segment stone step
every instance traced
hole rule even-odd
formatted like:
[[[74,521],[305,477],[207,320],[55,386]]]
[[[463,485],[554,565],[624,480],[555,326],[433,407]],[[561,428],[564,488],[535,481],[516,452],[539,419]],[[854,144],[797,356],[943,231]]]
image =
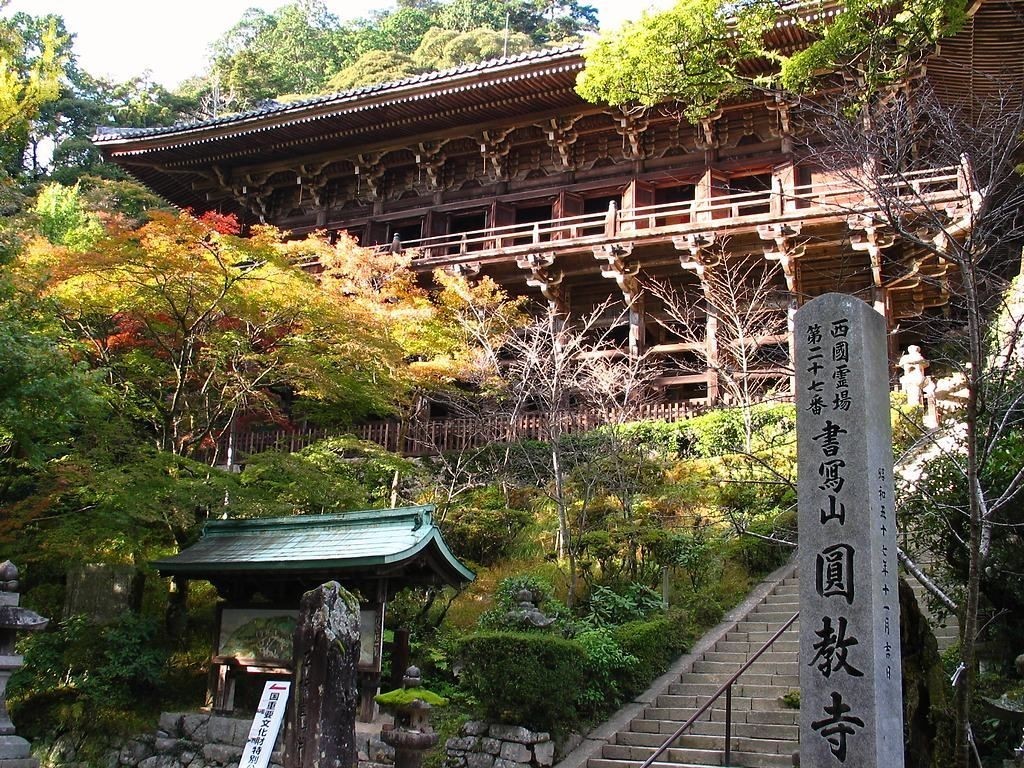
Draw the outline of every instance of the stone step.
[[[733,738],[746,738],[766,740],[770,739],[796,741],[799,737],[799,726],[795,723],[779,724],[749,723],[732,719],[731,731]],[[679,723],[675,723],[676,727],[664,732],[647,732],[639,730],[624,731],[616,735],[616,743],[633,746],[648,746],[657,747],[664,743],[665,738],[678,728]],[[695,735],[724,737],[726,724],[724,717],[719,720],[700,720],[694,723],[687,732]]]
[[[642,761],[619,760],[601,757],[597,758],[590,758],[588,761],[589,768],[639,768]],[[707,764],[687,763],[669,763],[660,758],[652,764],[650,768],[706,768]]]
[[[759,658],[747,667],[741,679],[749,681],[749,675],[789,675],[798,674],[798,660],[791,660],[778,662],[770,661],[763,661]],[[742,663],[708,660],[696,660],[693,665],[692,674],[711,675],[723,683],[736,672]]]
[[[712,744],[713,738],[703,742],[704,737],[694,737],[701,740],[702,746],[682,747],[674,747],[667,750],[660,759],[669,765],[688,764],[720,766],[724,764],[724,746],[718,738],[718,745]],[[743,766],[747,768],[792,768],[792,753],[784,754],[780,752],[746,752],[734,749],[731,756],[732,766]],[[612,745],[605,745],[602,751],[602,758],[623,761],[634,761],[639,764],[654,752],[655,748]],[[597,761],[591,761],[591,768],[598,768]]]
[[[798,742],[786,739],[741,737],[734,734],[731,740],[731,747],[733,752],[767,755],[785,755],[787,760],[791,762],[792,753],[798,749]],[[724,749],[724,736],[697,734],[682,735],[678,741],[678,746],[669,749],[690,749],[713,750]]]
[[[644,718],[659,720],[675,720],[682,722],[689,718],[698,708],[704,706],[709,697],[702,696],[662,694],[658,696],[653,706],[644,709]],[[734,696],[732,702],[732,709],[735,716],[745,715],[746,712],[755,712],[778,711],[787,709],[779,697],[764,698],[741,696]],[[711,708],[712,715],[707,719],[715,719],[715,712],[725,712],[725,701],[723,696]]]
[[[666,735],[672,733],[696,711],[696,704],[683,708],[667,708],[649,707],[644,710],[644,716],[633,720],[629,726],[631,731]],[[755,704],[753,708],[739,709],[734,706],[731,714],[733,721],[751,724],[778,725],[798,725],[799,711],[785,706],[775,700],[767,700],[763,702]],[[724,722],[726,718],[725,708],[716,706],[700,716],[699,722]]]
[[[750,685],[740,682],[732,687],[732,695],[742,698],[778,698],[793,689],[791,685]],[[669,688],[669,695],[690,696],[702,696],[706,698],[716,693],[722,684],[718,683],[673,683]]]
[[[762,644],[772,637],[781,627],[785,620],[779,621],[761,621],[756,614],[752,614],[737,623],[733,631],[749,634],[751,642],[755,642]],[[799,619],[787,631],[799,632]],[[764,640],[758,640],[754,639],[753,635],[763,636]]]
[[[777,627],[781,626],[793,616],[796,611],[778,611],[772,610],[773,606],[762,606],[754,609],[745,619],[758,622],[764,621],[773,624]]]
[[[727,633],[725,637],[726,641],[737,641],[748,642],[754,645],[755,649],[767,642],[774,636],[774,631],[770,632],[766,631],[746,631],[737,628]],[[797,623],[784,633],[775,643],[786,641],[799,643],[799,624]]]
[[[791,674],[761,673],[750,671],[746,671],[733,684],[734,695],[740,686],[754,687],[775,686],[780,686],[784,688],[792,688],[799,687],[799,674]],[[686,676],[675,685],[697,684],[701,685],[712,684],[716,689],[731,679],[733,672],[723,672],[721,673],[705,673],[698,676]]]
[[[720,649],[721,642],[714,650],[705,652],[703,662],[716,662],[733,664],[734,670],[744,663],[749,657],[750,653],[758,649],[753,648],[743,651],[736,651]],[[776,651],[774,644],[771,650],[765,651],[754,664],[791,664],[794,671],[798,669],[798,660],[795,655],[794,651],[784,652]]]
[[[745,640],[720,640],[714,647],[714,652],[735,653],[742,653],[746,658],[760,647]],[[771,650],[765,653],[792,654],[799,654],[799,638],[789,639],[790,634],[787,632],[771,646]]]
[[[792,606],[794,611],[798,610],[799,602],[799,595],[795,593],[783,593],[773,592],[766,596],[762,604],[776,606]]]

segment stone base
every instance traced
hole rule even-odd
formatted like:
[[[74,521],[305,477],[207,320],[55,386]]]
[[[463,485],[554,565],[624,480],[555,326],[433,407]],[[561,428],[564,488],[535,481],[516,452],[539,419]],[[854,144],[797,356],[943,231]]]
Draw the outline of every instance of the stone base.
[[[0,761],[20,760],[30,758],[31,754],[31,748],[28,741],[14,734],[7,734],[5,735],[0,735]],[[3,768],[12,768],[4,765]]]
[[[39,768],[39,762],[36,758],[27,757],[25,758],[0,758],[0,768]]]

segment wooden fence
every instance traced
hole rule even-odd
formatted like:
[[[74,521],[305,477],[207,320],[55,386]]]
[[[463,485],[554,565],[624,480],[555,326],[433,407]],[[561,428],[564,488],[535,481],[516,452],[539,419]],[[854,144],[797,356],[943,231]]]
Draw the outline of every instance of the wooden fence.
[[[526,413],[513,418],[499,416],[433,419],[404,423],[393,421],[370,422],[347,429],[302,426],[298,428],[237,431],[232,438],[224,437],[218,447],[219,462],[226,462],[230,451],[233,464],[243,463],[245,457],[268,450],[298,451],[315,442],[329,437],[351,434],[363,440],[375,443],[390,451],[408,456],[418,456],[479,448],[491,443],[527,439],[543,440],[548,433],[547,418],[541,414]],[[629,421],[652,421],[677,422],[697,415],[706,407],[703,399],[686,401],[650,403],[631,409],[628,415]],[[624,414],[611,414],[590,410],[573,410],[557,416],[557,429],[562,433],[574,434],[587,431],[614,421],[621,421]]]

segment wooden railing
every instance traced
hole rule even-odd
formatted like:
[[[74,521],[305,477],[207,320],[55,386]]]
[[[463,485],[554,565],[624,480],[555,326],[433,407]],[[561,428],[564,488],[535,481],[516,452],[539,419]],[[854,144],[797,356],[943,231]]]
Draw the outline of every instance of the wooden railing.
[[[218,448],[219,461],[224,462],[230,452],[234,463],[244,463],[245,457],[268,450],[296,452],[315,442],[330,437],[349,434],[381,446],[389,451],[409,456],[432,455],[443,452],[477,449],[493,443],[532,439],[543,440],[551,433],[546,415],[526,413],[512,418],[501,416],[433,419],[402,424],[396,421],[371,422],[346,429],[302,426],[289,429],[252,430],[236,431],[233,437],[224,436]],[[676,422],[698,415],[705,408],[705,401],[697,400],[649,403],[630,409],[629,420]],[[589,410],[573,410],[557,415],[556,429],[563,434],[575,434],[588,431],[614,420],[621,420],[621,414],[606,414]]]
[[[592,246],[611,240],[640,241],[722,228],[751,226],[768,221],[792,221],[872,213],[880,210],[880,205],[860,185],[835,182],[800,185],[785,191],[778,183],[772,190],[726,194],[698,200],[676,202],[619,210],[613,204],[604,212],[434,236],[376,246],[380,250],[389,249],[412,252],[413,264],[423,267],[455,261],[469,261],[485,257],[509,256],[542,250],[554,251]],[[969,197],[962,167],[952,166],[879,177],[877,186],[891,199],[899,200],[907,210],[948,204]]]

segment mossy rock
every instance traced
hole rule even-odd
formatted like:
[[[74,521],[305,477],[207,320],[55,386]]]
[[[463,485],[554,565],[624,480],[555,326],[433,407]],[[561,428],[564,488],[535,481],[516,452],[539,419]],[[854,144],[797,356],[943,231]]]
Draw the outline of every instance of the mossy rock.
[[[416,700],[420,700],[433,707],[445,707],[449,701],[425,688],[415,687],[417,688],[399,689],[376,695],[374,700],[383,707],[394,709],[409,705]]]

